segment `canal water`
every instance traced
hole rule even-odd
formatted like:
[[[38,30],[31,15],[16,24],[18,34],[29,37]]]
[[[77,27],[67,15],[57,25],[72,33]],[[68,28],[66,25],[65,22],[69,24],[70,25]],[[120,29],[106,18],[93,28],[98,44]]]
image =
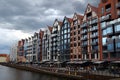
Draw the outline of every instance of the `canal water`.
[[[67,79],[60,77],[56,77],[48,75],[37,73],[27,71],[19,70],[17,69],[4,66],[1,66],[0,64],[0,80],[74,80],[72,79]]]

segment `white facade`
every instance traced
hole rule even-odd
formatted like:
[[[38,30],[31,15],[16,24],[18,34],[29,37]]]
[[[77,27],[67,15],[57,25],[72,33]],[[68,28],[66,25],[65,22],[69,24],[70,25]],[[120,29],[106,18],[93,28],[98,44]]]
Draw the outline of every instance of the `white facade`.
[[[44,33],[42,41],[42,59],[43,63],[45,61],[51,61],[51,33],[49,27],[47,27],[45,31],[44,32]]]
[[[12,45],[10,49],[10,61],[15,62],[17,62],[17,43],[13,45]]]

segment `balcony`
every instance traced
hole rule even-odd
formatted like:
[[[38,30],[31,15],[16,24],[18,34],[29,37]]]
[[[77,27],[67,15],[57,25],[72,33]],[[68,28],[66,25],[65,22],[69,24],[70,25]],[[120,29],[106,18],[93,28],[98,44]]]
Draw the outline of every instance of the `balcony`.
[[[83,30],[85,31],[81,31],[81,34],[86,34],[87,32],[87,30]]]
[[[111,19],[111,15],[109,14],[110,15],[102,16],[100,19],[101,23],[102,21],[106,21]]]
[[[92,31],[97,31],[98,29],[98,27],[93,27],[89,30]]]
[[[98,37],[97,33],[96,35],[91,35],[90,38],[98,38]]]
[[[87,23],[86,22],[82,24],[81,27],[82,28],[87,28]]]
[[[94,41],[90,43],[93,45],[98,45],[98,42]]]
[[[98,21],[98,19],[93,19],[91,22],[91,24],[96,24]]]
[[[120,3],[119,1],[116,5],[116,8],[120,9]]]

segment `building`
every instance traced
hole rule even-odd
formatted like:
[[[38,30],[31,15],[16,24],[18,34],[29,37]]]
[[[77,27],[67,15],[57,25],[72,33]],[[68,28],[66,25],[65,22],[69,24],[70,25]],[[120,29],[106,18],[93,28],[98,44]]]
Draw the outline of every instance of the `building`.
[[[29,37],[28,40],[27,45],[28,43],[27,48],[26,61],[28,62],[32,62],[33,60],[33,56],[32,55],[33,49],[32,44],[33,46],[32,41],[32,37]]]
[[[80,28],[83,18],[83,16],[76,13],[74,13],[73,20],[71,27],[71,29],[70,33],[71,31],[70,36],[70,57],[71,61],[75,61],[82,60],[81,47],[81,33],[84,31],[81,31],[81,26]]]
[[[73,19],[65,17],[64,17],[62,26],[60,30],[60,61],[63,62],[71,60],[70,59],[70,27],[72,23]]]
[[[37,39],[38,44],[37,42],[38,48],[38,62],[41,62],[42,60],[42,42],[44,31],[40,30],[38,34],[38,41]]]
[[[17,52],[17,60],[18,58],[17,62],[26,62],[26,60],[24,54],[24,41],[26,40],[23,39],[18,41]]]
[[[7,62],[8,55],[6,54],[0,54],[0,63],[5,62]]]
[[[32,37],[32,54],[33,60],[31,61],[36,62],[38,61],[38,47],[39,47],[38,43],[38,39],[39,37],[38,36],[39,34],[35,32],[33,36]]]
[[[119,37],[120,33],[120,0],[101,0],[100,4],[99,5],[99,15],[100,27],[101,27],[99,36],[101,36],[100,39],[101,43],[100,41],[101,47],[100,46],[101,56],[102,60],[106,60],[111,61],[116,60],[120,60],[119,47],[120,49],[119,45],[120,41],[120,35]]]
[[[52,60],[51,49],[51,36],[52,30],[53,28],[49,26],[44,30],[44,34],[42,40],[42,60],[43,62],[50,61]]]
[[[17,62],[17,48],[18,44],[16,43],[12,45],[10,49],[10,61],[13,62]]]
[[[60,31],[62,24],[62,22],[61,22],[56,19],[55,20],[53,26],[51,37],[51,52],[53,61],[59,61],[60,47]]]

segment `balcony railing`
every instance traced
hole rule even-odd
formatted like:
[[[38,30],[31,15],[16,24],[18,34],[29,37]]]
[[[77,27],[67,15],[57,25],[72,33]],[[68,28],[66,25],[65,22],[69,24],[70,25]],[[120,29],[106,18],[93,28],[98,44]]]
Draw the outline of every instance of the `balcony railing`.
[[[98,19],[93,19],[91,22],[91,24],[94,24],[98,22]]]
[[[103,16],[100,18],[101,23],[103,21],[109,20],[111,17],[110,13],[109,15]]]
[[[82,24],[81,27],[82,28],[87,27],[87,23],[86,22]]]

